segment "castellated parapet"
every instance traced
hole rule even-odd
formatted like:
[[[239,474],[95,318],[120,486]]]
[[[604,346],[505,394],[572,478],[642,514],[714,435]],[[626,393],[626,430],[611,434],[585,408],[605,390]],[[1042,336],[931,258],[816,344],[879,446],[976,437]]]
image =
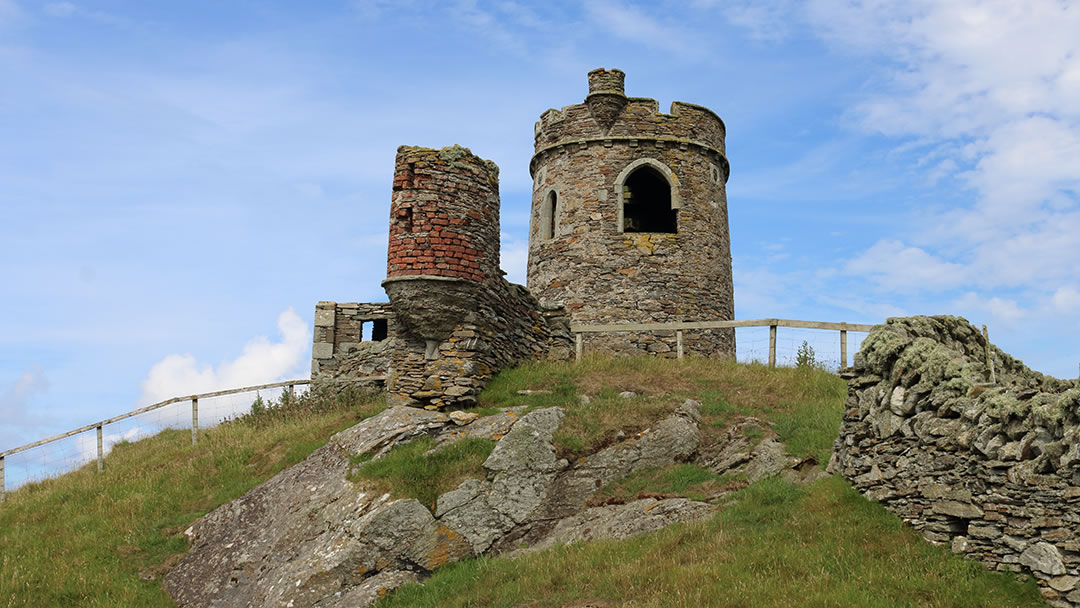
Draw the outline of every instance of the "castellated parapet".
[[[529,166],[534,182],[529,240],[528,287],[544,304],[564,304],[574,323],[709,321],[733,319],[733,291],[725,184],[731,171],[725,155],[725,123],[708,108],[681,102],[672,102],[670,114],[660,114],[656,100],[625,96],[623,71],[598,69],[588,73],[589,91],[584,103],[544,112],[535,128],[535,153]],[[674,337],[647,333],[591,335],[588,350],[628,353],[655,352],[675,356]],[[704,356],[733,356],[736,348],[733,329],[685,333],[685,347],[688,353]]]

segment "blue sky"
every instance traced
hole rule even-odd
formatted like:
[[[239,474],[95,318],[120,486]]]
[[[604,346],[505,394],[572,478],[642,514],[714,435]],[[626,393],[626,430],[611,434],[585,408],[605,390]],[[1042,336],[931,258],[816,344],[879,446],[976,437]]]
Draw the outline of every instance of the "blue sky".
[[[773,317],[874,323],[898,314],[958,314],[990,327],[993,342],[1040,371],[1067,378],[1077,376],[1080,347],[1080,4],[1067,2],[690,1],[482,2],[47,2],[0,0],[0,395],[0,450],[175,395],[308,375],[312,314],[317,300],[382,301],[391,172],[397,145],[464,145],[501,166],[503,265],[513,280],[524,282],[533,124],[545,109],[583,101],[588,70],[599,67],[624,69],[628,94],[709,106],[726,121],[732,174],[728,185],[737,319]]]

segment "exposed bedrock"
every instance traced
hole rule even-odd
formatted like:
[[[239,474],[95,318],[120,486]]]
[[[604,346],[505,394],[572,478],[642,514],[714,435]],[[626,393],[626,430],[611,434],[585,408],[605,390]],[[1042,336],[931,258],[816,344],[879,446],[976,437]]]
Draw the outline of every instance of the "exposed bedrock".
[[[393,407],[337,435],[308,458],[197,521],[186,533],[193,543],[187,557],[166,577],[165,586],[179,606],[317,606],[321,608],[368,605],[395,587],[422,578],[442,565],[478,554],[519,548],[524,544],[564,542],[605,536],[624,537],[656,529],[671,523],[707,517],[714,506],[685,499],[646,500],[585,510],[585,501],[604,484],[638,470],[692,459],[698,447],[697,402],[689,401],[650,430],[573,464],[557,457],[552,438],[565,416],[560,408],[539,409],[522,416],[520,408],[485,417],[455,416],[409,407]],[[352,455],[369,454],[378,460],[396,445],[421,436],[433,436],[437,447],[471,436],[498,440],[484,466],[485,478],[466,481],[439,497],[435,514],[418,501],[376,494],[347,479]]]
[[[1080,606],[1080,393],[1076,381],[1062,381],[1028,369],[1022,363],[984,341],[983,334],[961,317],[938,316],[894,318],[871,330],[847,375],[849,390],[841,433],[835,445],[829,471],[845,475],[864,495],[882,503],[934,543],[948,543],[953,551],[978,560],[995,570],[1033,573],[1045,598],[1054,606]]]

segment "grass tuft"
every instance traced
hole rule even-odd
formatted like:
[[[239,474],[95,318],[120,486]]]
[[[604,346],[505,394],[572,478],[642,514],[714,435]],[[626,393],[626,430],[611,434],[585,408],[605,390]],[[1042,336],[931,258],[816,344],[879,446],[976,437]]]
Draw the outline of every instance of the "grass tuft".
[[[377,491],[389,493],[397,497],[414,498],[434,511],[436,500],[439,495],[455,488],[466,479],[482,479],[485,474],[482,466],[494,447],[495,442],[487,439],[473,438],[462,439],[436,449],[432,438],[422,437],[397,446],[380,459],[371,460],[363,455],[353,460],[356,465],[348,477],[354,481],[366,481],[374,485]]]

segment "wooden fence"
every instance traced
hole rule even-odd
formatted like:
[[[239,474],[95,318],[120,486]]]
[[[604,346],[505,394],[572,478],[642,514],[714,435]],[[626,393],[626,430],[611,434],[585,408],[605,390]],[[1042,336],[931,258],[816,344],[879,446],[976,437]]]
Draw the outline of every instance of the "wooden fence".
[[[97,439],[97,468],[100,473],[104,466],[103,429],[105,425],[117,422],[173,404],[186,401],[191,401],[192,424],[191,429],[193,445],[197,444],[199,427],[198,410],[199,399],[205,399],[233,394],[283,387],[291,394],[295,386],[311,384],[311,380],[301,379],[225,390],[168,399],[139,409],[48,438],[1,452],[0,453],[0,502],[4,502],[5,492],[5,457],[16,453],[74,436],[81,433],[96,429]]]
[[[583,335],[587,333],[605,333],[643,331],[674,331],[676,336],[676,350],[678,359],[684,359],[683,334],[684,330],[701,330],[746,327],[770,327],[768,364],[775,368],[777,328],[782,327],[829,330],[839,331],[840,339],[841,367],[847,367],[847,331],[869,332],[874,325],[864,324],[805,321],[768,318],[755,320],[651,323],[585,324],[571,324],[570,329],[575,335],[575,359],[580,360],[583,350]]]

